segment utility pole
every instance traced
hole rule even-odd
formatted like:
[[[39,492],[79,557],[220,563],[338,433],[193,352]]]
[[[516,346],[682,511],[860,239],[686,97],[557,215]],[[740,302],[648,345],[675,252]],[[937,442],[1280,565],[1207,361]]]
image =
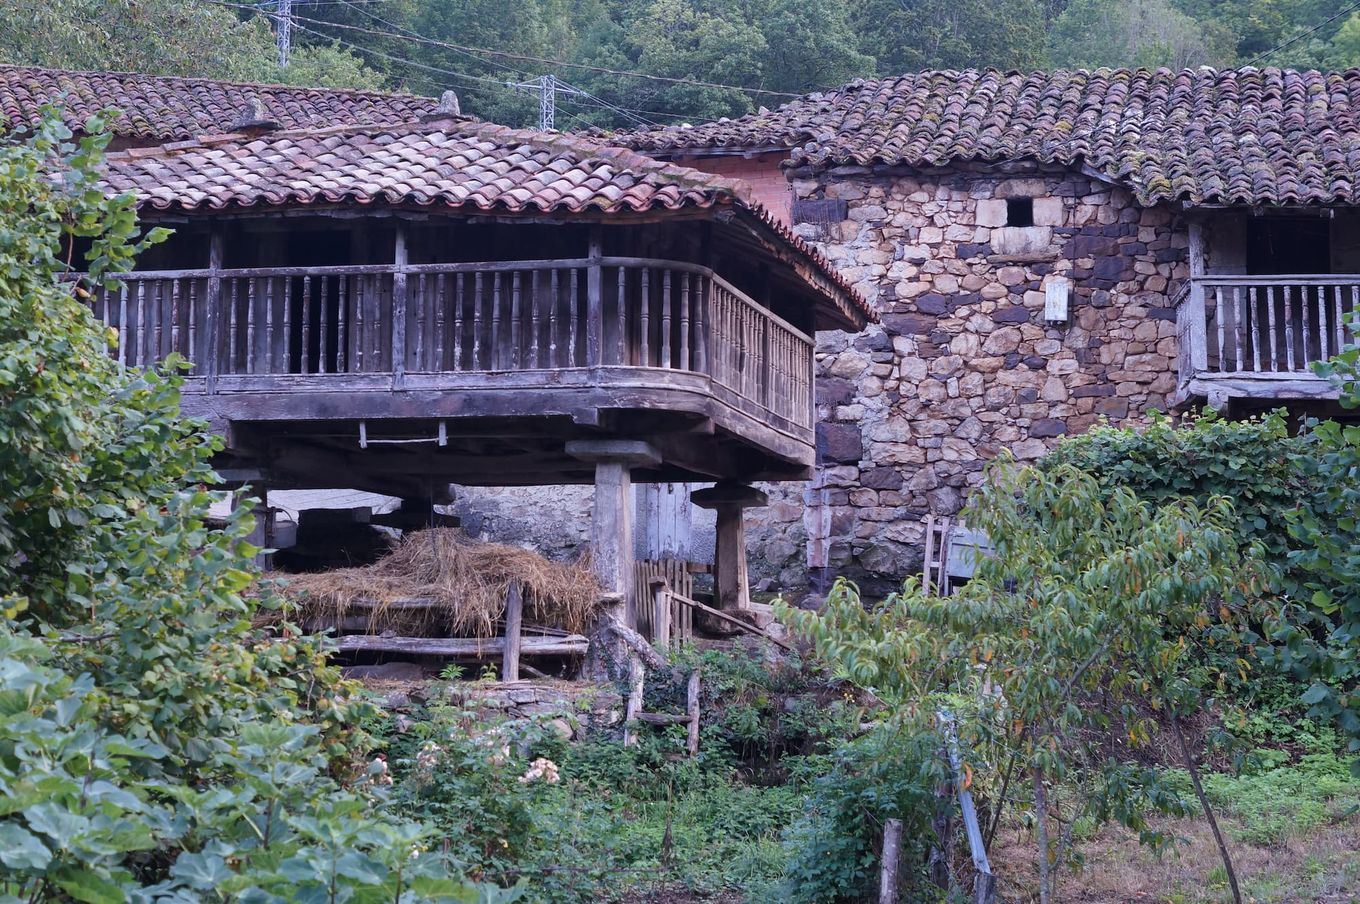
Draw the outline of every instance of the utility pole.
[[[558,92],[569,95],[580,95],[584,93],[557,79],[554,74],[548,73],[528,82],[506,82],[507,87],[536,91],[539,97],[539,129],[543,131],[553,130],[555,126],[555,101]]]
[[[292,0],[277,0],[278,8],[276,13],[278,60],[278,64],[281,69],[288,68],[291,45],[292,17]]]

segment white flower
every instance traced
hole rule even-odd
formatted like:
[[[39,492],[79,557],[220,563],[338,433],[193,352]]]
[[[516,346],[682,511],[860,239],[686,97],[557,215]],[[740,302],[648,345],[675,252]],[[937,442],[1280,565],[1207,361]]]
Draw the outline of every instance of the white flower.
[[[519,782],[525,784],[535,781],[542,780],[549,784],[555,784],[560,781],[559,766],[550,760],[541,757],[534,760],[524,775],[520,777]]]

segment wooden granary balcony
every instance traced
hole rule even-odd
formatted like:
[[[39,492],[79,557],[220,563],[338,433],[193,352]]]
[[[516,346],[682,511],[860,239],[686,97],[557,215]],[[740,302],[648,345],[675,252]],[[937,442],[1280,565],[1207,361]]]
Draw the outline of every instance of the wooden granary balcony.
[[[1337,399],[1335,386],[1311,372],[1313,363],[1326,360],[1357,339],[1348,325],[1350,316],[1360,308],[1360,275],[1207,275],[1190,278],[1176,299],[1179,342],[1179,396],[1182,400],[1202,399],[1217,407],[1231,399],[1258,400]]]
[[[564,415],[589,422],[591,406],[714,411],[739,432],[751,430],[811,448],[813,425],[813,340],[704,266],[676,261],[601,256],[568,260],[147,271],[121,275],[119,288],[95,296],[94,313],[117,338],[108,351],[126,366],[151,365],[175,353],[192,363],[185,393],[185,410],[220,424],[235,422]]]

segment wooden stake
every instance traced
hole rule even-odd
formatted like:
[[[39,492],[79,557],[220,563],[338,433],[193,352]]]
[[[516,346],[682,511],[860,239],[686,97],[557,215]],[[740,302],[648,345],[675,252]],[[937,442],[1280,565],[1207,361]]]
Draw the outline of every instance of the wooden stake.
[[[898,900],[897,888],[903,823],[901,819],[891,817],[884,822],[883,847],[881,860],[879,904],[897,904]]]
[[[670,645],[671,625],[671,595],[664,581],[653,585],[653,611],[652,622],[654,642],[659,650],[668,650]]]
[[[624,734],[624,746],[635,746],[638,742],[636,727],[638,716],[642,711],[644,670],[640,662],[635,658],[629,657],[629,676],[630,690],[625,709]]]
[[[514,682],[519,680],[520,672],[520,657],[522,637],[523,597],[521,586],[518,581],[511,581],[507,588],[506,611],[505,644],[502,666],[502,682]]]
[[[691,757],[697,756],[699,750],[700,732],[700,672],[696,669],[690,673],[687,688],[687,713],[689,720],[688,728],[687,749]]]

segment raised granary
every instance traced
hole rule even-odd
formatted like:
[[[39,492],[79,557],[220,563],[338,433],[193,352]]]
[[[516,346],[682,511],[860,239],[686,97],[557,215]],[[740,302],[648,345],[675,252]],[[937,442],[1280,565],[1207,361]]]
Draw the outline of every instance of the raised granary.
[[[112,154],[104,172],[109,192],[135,192],[145,222],[174,227],[172,240],[147,253],[118,289],[98,296],[94,310],[118,337],[110,353],[132,367],[179,354],[192,363],[182,405],[227,438],[218,465],[229,478],[266,487],[352,487],[441,502],[448,485],[596,485],[594,557],[607,588],[631,597],[630,482],[794,480],[810,476],[814,463],[813,332],[862,328],[871,315],[866,304],[822,258],[748,196],[744,185],[587,140],[476,123],[449,112],[412,124],[278,132],[267,127]]]

